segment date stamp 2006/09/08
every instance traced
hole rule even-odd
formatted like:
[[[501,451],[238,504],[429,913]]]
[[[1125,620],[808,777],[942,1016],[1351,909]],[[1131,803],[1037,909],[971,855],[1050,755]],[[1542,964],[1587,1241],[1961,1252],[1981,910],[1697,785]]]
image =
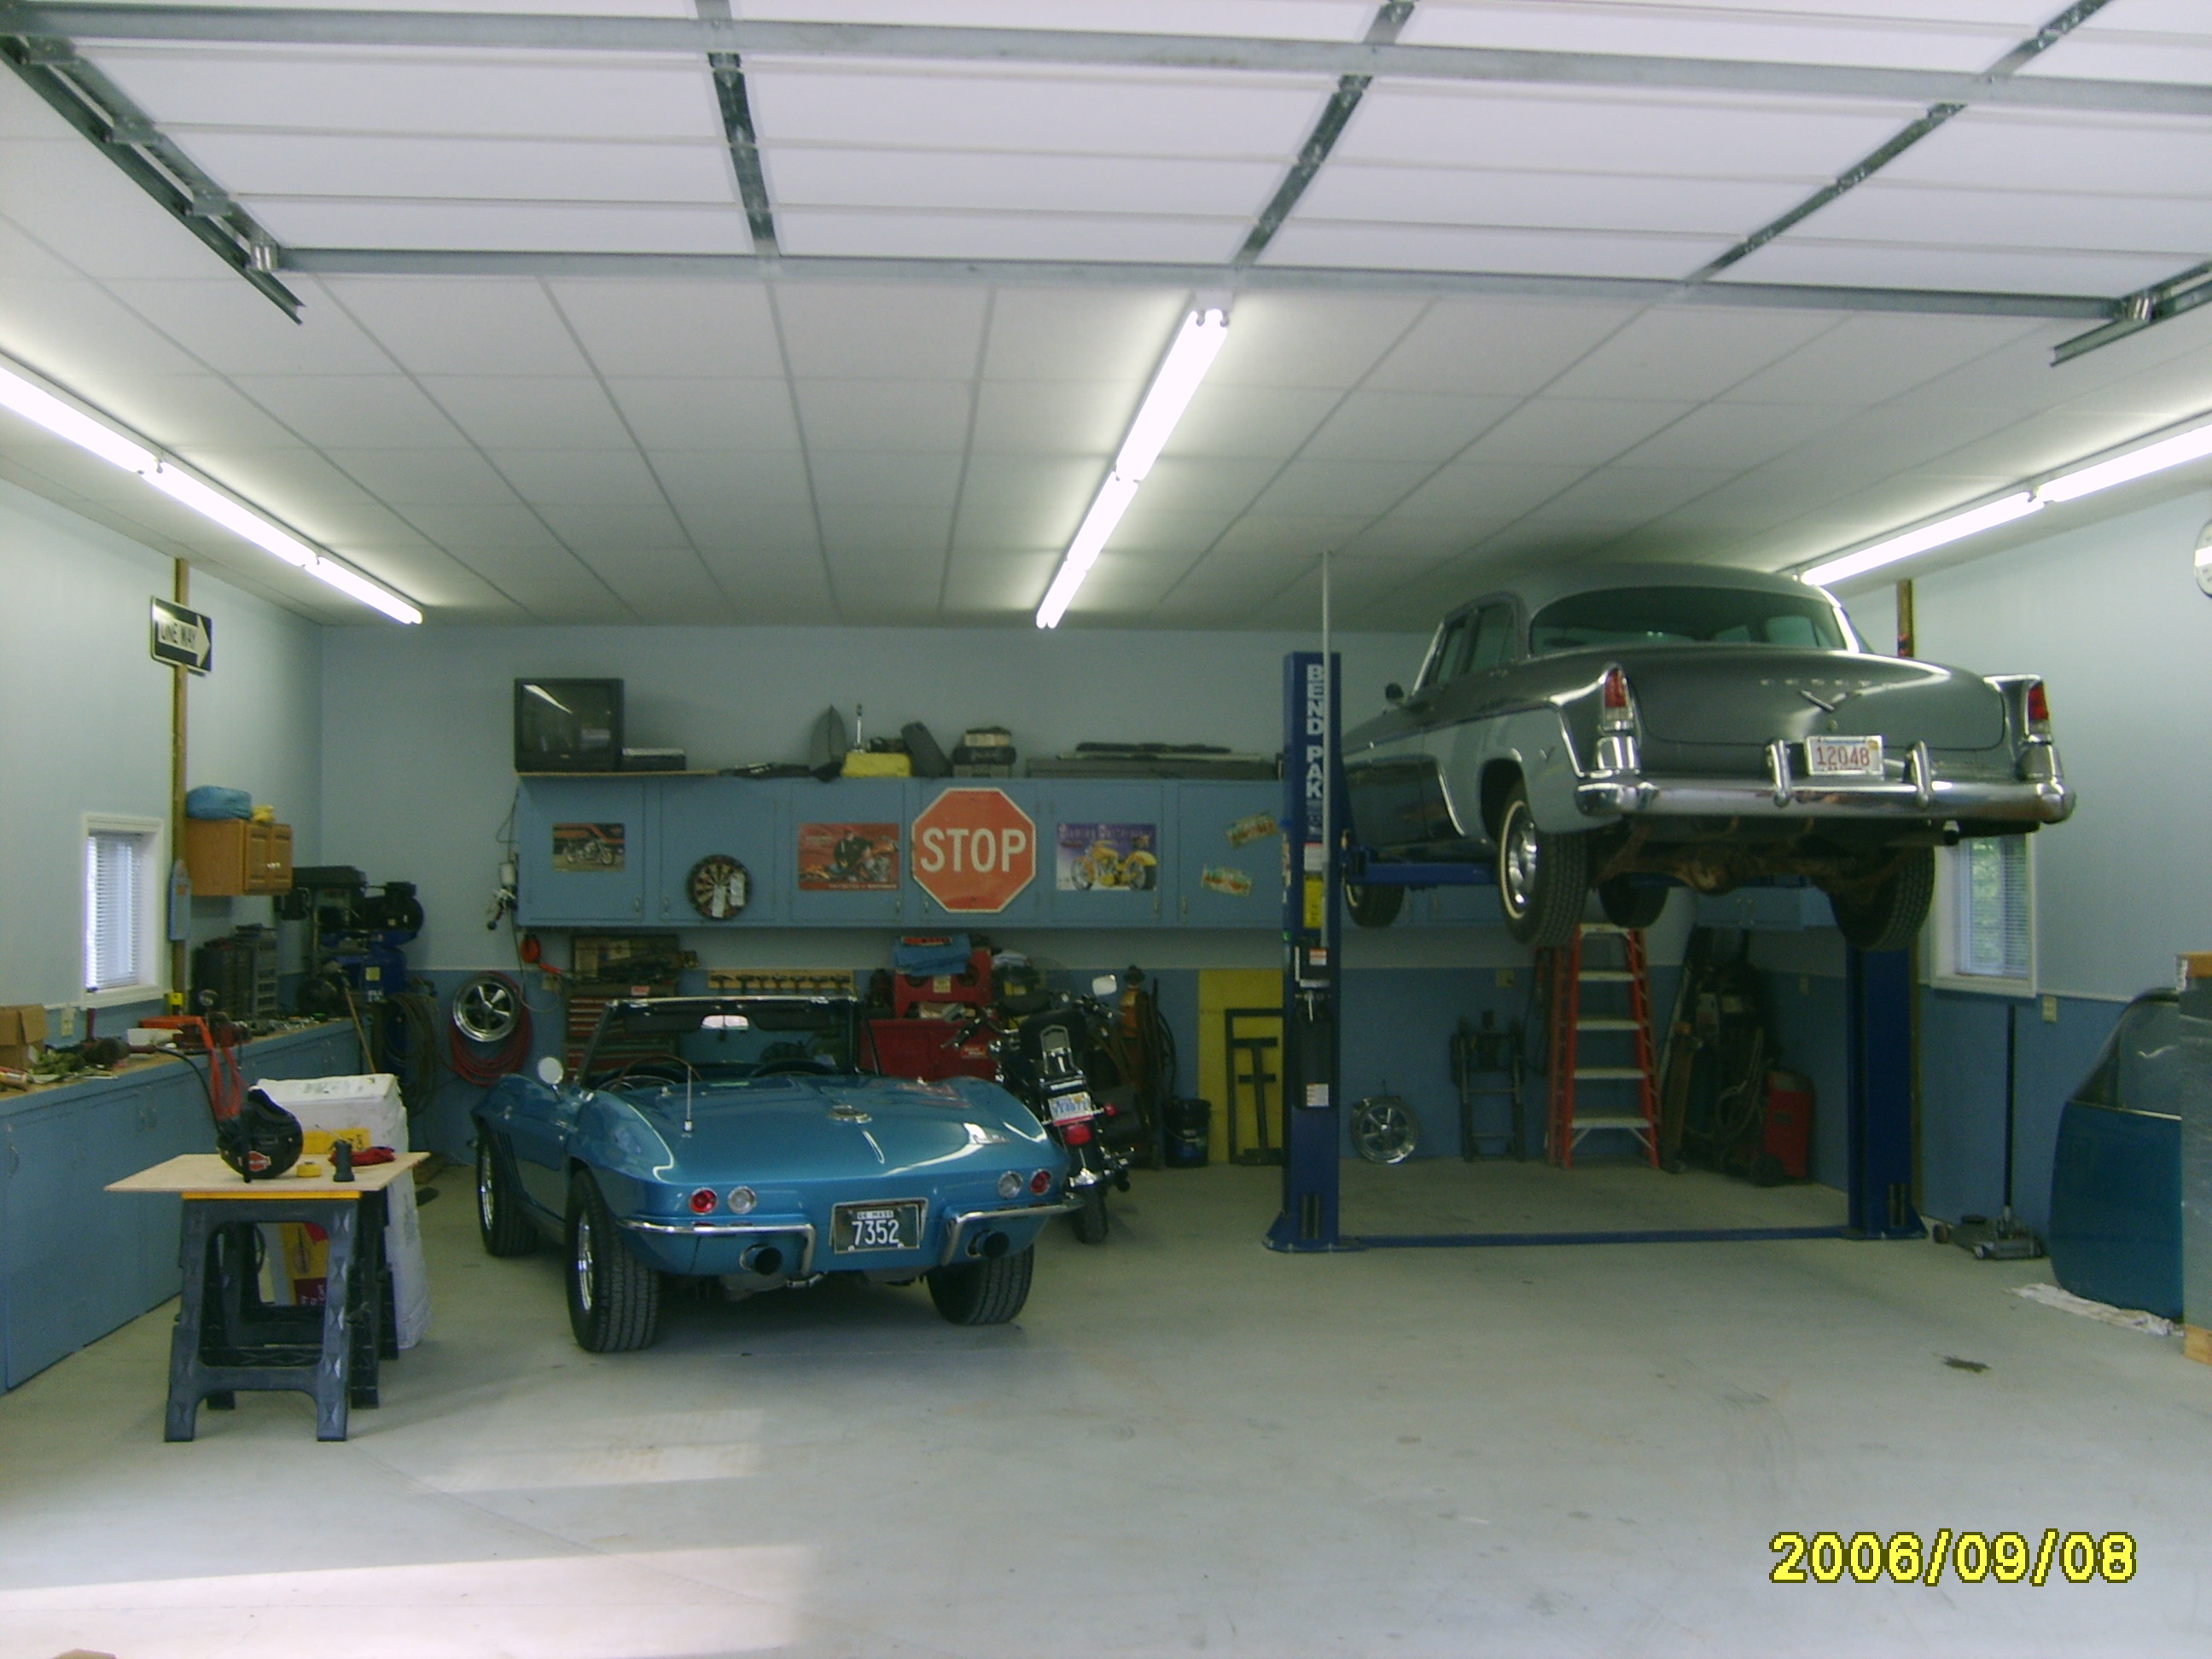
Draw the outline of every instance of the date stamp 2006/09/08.
[[[1949,1578],[1957,1583],[2045,1585],[2055,1574],[2066,1583],[2124,1583],[2135,1577],[2136,1549],[2133,1534],[2118,1531],[2098,1534],[2046,1528],[2034,1543],[2020,1532],[1954,1532],[1948,1527],[1926,1538],[1911,1531],[1889,1534],[1781,1532],[1771,1540],[1769,1547],[1778,1558],[1768,1577],[1774,1583],[1877,1583],[1882,1580],[1933,1587]]]

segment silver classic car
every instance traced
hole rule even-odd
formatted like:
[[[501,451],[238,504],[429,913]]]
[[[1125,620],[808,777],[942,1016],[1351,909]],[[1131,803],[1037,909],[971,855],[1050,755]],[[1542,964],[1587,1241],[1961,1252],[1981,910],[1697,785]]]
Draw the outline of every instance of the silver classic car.
[[[2069,816],[2075,800],[2061,774],[2043,682],[2030,675],[1987,676],[1868,652],[1829,593],[1793,578],[1711,568],[1651,564],[1581,568],[1532,576],[1455,611],[1438,629],[1412,691],[1389,687],[1389,710],[1348,732],[1343,748],[1355,836],[1366,864],[1494,861],[1504,921],[1516,939],[1541,947],[1570,941],[1594,886],[1607,918],[1636,927],[1654,921],[1673,883],[1717,894],[1759,878],[1803,878],[1826,891],[1845,939],[1864,951],[1902,949],[1924,921],[1933,890],[1933,848],[1964,838],[2025,834]],[[1397,915],[1408,871],[1348,888],[1355,921],[1384,927]]]

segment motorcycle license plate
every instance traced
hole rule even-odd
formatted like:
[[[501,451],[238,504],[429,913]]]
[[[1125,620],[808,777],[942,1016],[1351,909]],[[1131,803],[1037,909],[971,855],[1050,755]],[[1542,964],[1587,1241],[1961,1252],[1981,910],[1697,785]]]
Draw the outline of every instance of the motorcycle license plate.
[[[921,1200],[881,1202],[857,1202],[836,1205],[832,1212],[832,1250],[836,1255],[872,1251],[908,1251],[920,1249],[924,1205]]]
[[[1807,737],[1808,775],[1815,777],[1842,776],[1880,776],[1883,770],[1883,739],[1880,737]]]
[[[1097,1115],[1092,1098],[1086,1091],[1077,1091],[1052,1097],[1048,1103],[1050,1120],[1054,1125],[1088,1121]]]

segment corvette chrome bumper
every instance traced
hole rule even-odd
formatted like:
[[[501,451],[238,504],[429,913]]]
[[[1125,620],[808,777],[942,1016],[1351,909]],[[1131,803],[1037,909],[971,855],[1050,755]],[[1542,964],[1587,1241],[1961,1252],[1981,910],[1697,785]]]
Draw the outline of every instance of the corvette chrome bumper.
[[[816,1228],[808,1222],[665,1222],[638,1218],[623,1218],[617,1224],[627,1230],[666,1237],[717,1241],[735,1237],[802,1237],[804,1242],[801,1262],[795,1276],[802,1277],[811,1272],[817,1239]]]
[[[985,1224],[1043,1220],[1076,1208],[1076,1201],[1069,1200],[1058,1202],[1012,1208],[977,1211],[951,1214],[946,1217],[946,1241],[942,1263],[950,1264],[957,1260],[965,1234],[971,1226]]]

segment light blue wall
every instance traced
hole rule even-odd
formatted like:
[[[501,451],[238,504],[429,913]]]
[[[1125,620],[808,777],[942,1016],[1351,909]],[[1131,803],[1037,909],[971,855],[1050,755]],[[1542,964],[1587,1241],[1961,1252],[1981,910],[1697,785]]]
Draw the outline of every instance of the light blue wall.
[[[513,799],[511,681],[520,676],[605,676],[625,680],[631,746],[682,746],[695,767],[804,759],[808,731],[826,706],[865,704],[867,732],[884,735],[918,718],[950,749],[966,726],[1006,724],[1025,757],[1062,751],[1084,740],[1203,742],[1272,754],[1281,747],[1280,665],[1285,652],[1315,647],[1313,635],[1255,633],[811,629],[567,628],[402,629],[331,629],[324,641],[325,858],[364,868],[371,879],[417,882],[430,923],[410,957],[418,969],[512,966],[507,941],[482,926],[501,855],[498,836]],[[1340,635],[1348,719],[1381,708],[1385,682],[1412,678],[1425,637]],[[793,930],[770,935],[701,934],[702,948],[795,964],[849,965],[853,939]],[[1272,965],[1275,946],[1260,934],[1247,942],[1202,945],[1180,935],[1176,945],[1215,953],[1176,965]],[[1005,944],[1050,951],[1054,940],[1007,936]]]
[[[82,1000],[82,830],[88,811],[167,820],[172,671],[148,656],[149,599],[172,592],[172,561],[9,483],[0,485],[0,1003],[40,1002],[53,1008]],[[275,805],[310,855],[315,844],[320,798],[319,629],[197,571],[192,604],[215,618],[216,672],[191,684],[188,781],[233,784]],[[198,937],[268,916],[268,901],[197,901],[193,929]],[[101,1013],[100,1030],[117,1030],[130,1011]]]

